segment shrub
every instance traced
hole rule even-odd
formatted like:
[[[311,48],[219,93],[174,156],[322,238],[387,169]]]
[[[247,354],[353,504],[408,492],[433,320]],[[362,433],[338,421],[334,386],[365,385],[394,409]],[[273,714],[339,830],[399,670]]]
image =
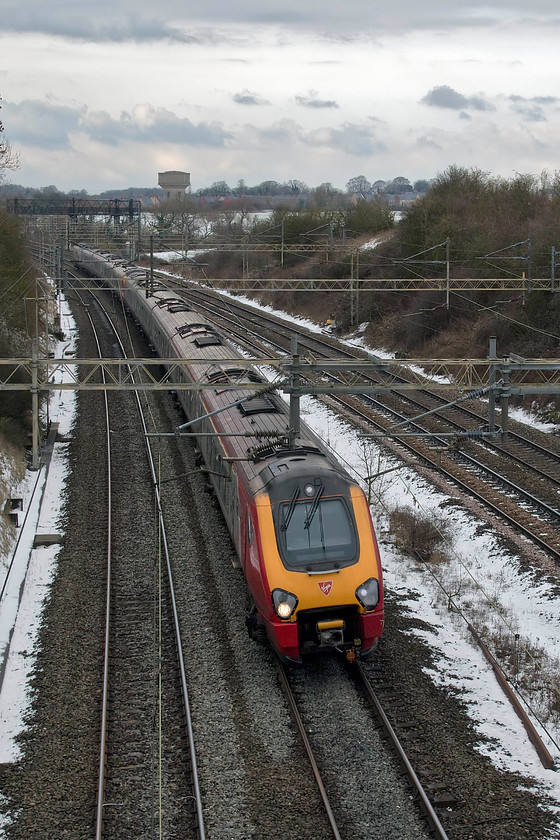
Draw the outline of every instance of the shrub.
[[[422,561],[426,562],[435,559],[442,560],[442,554],[438,550],[436,558],[436,551],[445,541],[449,528],[446,522],[441,517],[431,518],[407,506],[395,508],[390,514],[390,530],[396,546],[402,551]]]

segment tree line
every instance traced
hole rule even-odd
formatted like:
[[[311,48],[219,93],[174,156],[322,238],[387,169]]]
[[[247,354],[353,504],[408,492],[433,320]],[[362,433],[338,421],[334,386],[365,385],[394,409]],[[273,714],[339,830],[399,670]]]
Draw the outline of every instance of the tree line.
[[[20,220],[0,210],[0,358],[23,357],[29,355],[29,335],[35,332],[35,307],[32,300],[37,294],[36,274],[28,253],[27,239]],[[30,396],[24,392],[3,392],[0,407],[0,432],[20,444],[25,441],[30,407]],[[10,144],[3,136],[4,126],[0,119],[0,187],[4,182],[7,172],[15,170],[19,167],[19,157]],[[4,367],[3,373],[6,377],[12,373],[12,381],[21,381],[21,377]]]
[[[233,188],[224,180],[215,181],[209,186],[196,189],[196,195],[205,196],[234,196],[238,197],[253,196],[284,196],[315,195],[335,197],[350,194],[360,194],[365,196],[375,194],[393,195],[411,192],[424,193],[429,189],[430,181],[426,179],[418,180],[413,183],[406,177],[401,176],[385,181],[380,179],[371,182],[362,174],[349,179],[344,190],[337,188],[330,182],[324,182],[317,186],[311,187],[301,180],[294,179],[283,182],[272,180],[265,180],[254,186],[249,186],[244,179],[240,179]]]
[[[369,181],[363,174],[349,179],[344,190],[338,188],[330,182],[324,182],[317,186],[311,187],[301,180],[293,179],[286,181],[266,180],[252,186],[243,179],[238,180],[236,186],[232,187],[224,180],[218,180],[193,192],[193,196],[206,197],[222,197],[226,196],[238,198],[263,197],[294,197],[303,196],[323,201],[340,199],[350,194],[357,194],[365,196],[380,195],[396,195],[413,192],[423,195],[429,188],[430,180],[419,180],[412,183],[407,177],[399,176],[387,181],[379,180]],[[53,184],[37,188],[16,184],[4,184],[3,195],[7,197],[38,198],[81,198],[96,197],[101,199],[124,198],[133,198],[137,199],[148,196],[163,197],[163,190],[159,187],[131,187],[124,189],[112,189],[103,191],[92,196],[86,189],[73,189],[66,192],[60,190]],[[3,150],[0,142],[0,156]],[[14,155],[16,163],[18,157]]]

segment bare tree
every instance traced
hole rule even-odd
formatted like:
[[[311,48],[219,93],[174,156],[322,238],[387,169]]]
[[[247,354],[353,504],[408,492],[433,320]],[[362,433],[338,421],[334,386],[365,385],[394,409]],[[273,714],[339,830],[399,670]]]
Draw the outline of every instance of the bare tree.
[[[4,173],[9,170],[15,170],[19,168],[20,162],[19,155],[14,152],[9,142],[1,136],[4,130],[4,127],[2,121],[0,121],[0,185],[4,179]]]
[[[403,176],[398,176],[386,184],[385,188],[385,192],[392,194],[400,194],[413,191],[413,187],[410,183],[409,179]]]
[[[352,178],[348,181],[346,185],[346,189],[348,193],[368,193],[372,191],[372,185],[364,175],[360,175]]]

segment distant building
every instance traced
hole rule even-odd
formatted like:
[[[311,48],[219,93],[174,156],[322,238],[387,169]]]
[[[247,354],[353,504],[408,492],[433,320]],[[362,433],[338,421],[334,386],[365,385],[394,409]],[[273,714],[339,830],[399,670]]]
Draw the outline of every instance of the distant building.
[[[399,194],[387,193],[369,192],[351,193],[350,200],[354,205],[361,201],[368,201],[379,200],[380,198],[385,199],[392,210],[401,209],[411,206],[414,202],[423,197],[426,193],[420,193],[413,191]]]
[[[179,171],[167,171],[158,173],[158,185],[164,190],[164,200],[184,200],[187,191],[190,191],[190,173]]]
[[[423,195],[413,191],[399,194],[387,194],[387,199],[391,207],[398,209],[400,209],[411,206],[416,201]]]

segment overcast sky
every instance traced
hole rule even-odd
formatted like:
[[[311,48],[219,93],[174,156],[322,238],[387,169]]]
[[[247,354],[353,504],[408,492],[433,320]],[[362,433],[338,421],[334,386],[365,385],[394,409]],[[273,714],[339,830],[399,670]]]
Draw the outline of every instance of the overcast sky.
[[[500,0],[487,4],[471,0],[391,0],[284,0],[275,4],[261,0],[3,0],[0,21],[0,92],[5,135],[21,158],[21,169],[10,176],[13,182],[38,187],[53,184],[63,190],[84,188],[91,193],[107,189],[157,185],[157,171],[176,169],[190,171],[193,190],[223,179],[233,188],[243,178],[250,186],[265,180],[301,180],[313,187],[328,181],[341,188],[356,174],[387,181],[402,174],[412,180],[433,177],[453,163],[503,176],[560,169],[560,6],[552,0]]]

